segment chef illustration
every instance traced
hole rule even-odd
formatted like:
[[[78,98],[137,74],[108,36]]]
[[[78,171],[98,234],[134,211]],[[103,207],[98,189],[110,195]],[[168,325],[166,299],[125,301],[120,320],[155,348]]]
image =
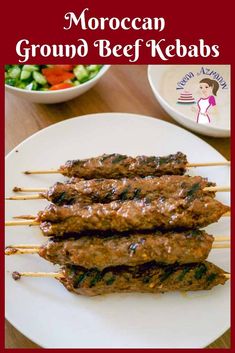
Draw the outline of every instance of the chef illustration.
[[[219,87],[219,86],[218,82],[209,78],[205,78],[200,81],[200,88],[201,96],[197,102],[197,108],[194,107],[193,110],[197,112],[197,123],[203,124],[207,124],[211,122],[211,114],[213,114],[213,110],[215,110],[216,102],[215,97],[217,94]]]

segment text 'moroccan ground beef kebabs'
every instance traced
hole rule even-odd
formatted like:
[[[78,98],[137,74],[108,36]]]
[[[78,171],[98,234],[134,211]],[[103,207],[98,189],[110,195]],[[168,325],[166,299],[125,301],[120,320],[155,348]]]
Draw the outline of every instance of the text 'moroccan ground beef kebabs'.
[[[80,160],[72,160],[67,162],[59,168],[59,172],[65,176],[72,177],[77,177],[86,179],[105,178],[119,179],[125,177],[133,177],[138,176],[143,177],[152,175],[153,176],[161,176],[166,174],[171,175],[183,175],[186,171],[187,163],[187,156],[180,152],[163,157],[147,156],[140,156],[134,157],[118,154],[106,154],[97,157]]]
[[[39,193],[44,197],[53,203],[60,205],[80,203],[82,204],[101,203],[108,203],[119,199],[125,201],[123,200],[141,199],[147,197],[149,201],[161,196],[175,198],[195,197],[208,194],[215,197],[215,193],[203,191],[204,188],[210,186],[215,186],[215,184],[208,182],[208,180],[199,176],[192,176],[185,175],[181,176],[177,175],[170,176],[166,175],[159,177],[147,177],[143,178],[137,177],[133,178],[111,179],[102,179],[80,180],[75,182],[74,178],[71,182],[63,183],[59,182],[49,188],[47,192]]]
[[[123,265],[134,266],[147,262],[154,261],[167,264],[180,263],[192,263],[204,261],[208,256],[212,246],[213,240],[213,236],[209,235],[204,231],[194,230],[178,232],[177,231],[164,233],[158,231],[150,233],[141,233],[121,235],[97,236],[88,235],[75,239],[52,238],[46,244],[42,245],[38,252],[40,256],[53,263],[63,265],[69,264],[78,265],[87,268],[97,268],[101,270],[106,267]],[[12,248],[12,253],[17,249]],[[11,251],[11,247],[7,250]]]
[[[56,235],[61,236],[67,233],[78,233],[88,231],[113,231],[120,232],[140,230],[151,230],[156,229],[167,230],[180,228],[189,229],[204,227],[219,220],[222,215],[231,209],[215,199],[208,196],[192,199],[183,199],[159,198],[151,202],[144,200],[118,201],[114,201],[108,204],[95,204],[84,206],[77,204],[70,206],[57,206],[53,204],[49,205],[44,211],[39,212],[35,220],[39,222],[44,235],[49,236]]]
[[[224,284],[227,279],[224,271],[212,263],[206,261],[202,263],[178,265],[161,265],[154,262],[132,267],[124,266],[112,267],[106,268],[100,272],[98,269],[87,269],[75,266],[65,266],[62,270],[63,277],[59,278],[60,282],[70,291],[83,295],[91,296],[119,292],[133,292],[156,293],[161,293],[173,291],[189,291],[208,290],[219,284]]]

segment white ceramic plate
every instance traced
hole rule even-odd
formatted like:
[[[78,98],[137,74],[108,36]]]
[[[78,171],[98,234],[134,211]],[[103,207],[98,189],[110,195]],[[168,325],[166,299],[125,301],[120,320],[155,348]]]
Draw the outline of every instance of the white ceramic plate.
[[[69,293],[59,282],[53,279],[35,278],[23,278],[15,283],[11,277],[11,271],[54,271],[56,267],[35,255],[6,256],[6,317],[16,328],[33,341],[45,348],[112,347],[162,347],[166,348],[205,347],[226,331],[230,325],[230,292],[229,281],[223,286],[219,286],[210,291],[190,293],[186,295],[178,293],[168,293],[163,295],[141,294],[117,294],[88,298]],[[11,195],[13,186],[47,187],[63,177],[58,175],[38,175],[26,176],[20,172],[29,169],[41,169],[56,168],[68,159],[81,158],[116,152],[132,155],[144,154],[149,155],[164,155],[181,151],[187,154],[190,162],[218,161],[225,160],[220,154],[207,144],[187,131],[170,124],[153,118],[123,113],[108,113],[91,115],[71,119],[51,126],[33,135],[14,149],[6,158],[6,195]],[[41,243],[46,240],[36,227],[8,227],[6,231],[6,245],[17,243]],[[46,201],[35,200],[31,201],[8,201],[6,205],[6,219],[19,214],[33,214],[46,205]],[[222,185],[229,185],[229,167],[215,167],[213,168],[197,168],[190,173],[199,174]],[[212,251],[209,259],[229,272],[229,249]],[[212,234],[229,235],[229,218],[225,217],[209,228]],[[228,193],[219,193],[218,198],[226,204],[230,203]]]
[[[230,108],[230,65],[148,65],[148,80],[155,96],[161,105],[171,117],[184,126],[201,134],[218,137],[228,137],[230,134],[230,119],[231,115]],[[200,82],[206,80],[206,83]],[[207,88],[205,91],[205,85]]]

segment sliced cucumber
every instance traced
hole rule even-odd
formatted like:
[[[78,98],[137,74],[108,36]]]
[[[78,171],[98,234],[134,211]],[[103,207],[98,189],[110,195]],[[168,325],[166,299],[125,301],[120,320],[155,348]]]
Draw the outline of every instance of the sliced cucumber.
[[[99,70],[102,65],[87,65],[86,68],[89,72],[95,71],[99,71]]]
[[[21,69],[17,66],[13,66],[9,71],[9,77],[15,79],[19,78],[21,73]]]
[[[85,67],[83,66],[85,65],[77,65],[73,70],[73,71],[75,75],[78,80],[79,81],[83,81],[87,79],[88,79],[89,75],[89,74]]]
[[[78,80],[74,80],[76,81],[73,81],[73,85],[76,86],[80,85],[80,82]]]
[[[22,69],[23,70],[29,71],[30,72],[39,71],[40,68],[39,65],[24,65]]]
[[[31,72],[26,70],[22,70],[21,72],[20,79],[22,80],[26,80],[31,76]]]
[[[47,80],[46,79],[40,72],[34,71],[33,73],[33,77],[35,81],[41,85],[43,85],[47,84]]]

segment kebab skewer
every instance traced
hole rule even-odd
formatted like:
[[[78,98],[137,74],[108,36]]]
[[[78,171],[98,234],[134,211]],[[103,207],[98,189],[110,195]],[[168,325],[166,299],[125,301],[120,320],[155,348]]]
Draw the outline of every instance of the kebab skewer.
[[[105,178],[112,179],[117,179],[125,177],[133,177],[138,176],[143,177],[153,175],[151,176],[174,175],[182,175],[186,172],[187,168],[199,166],[210,166],[229,165],[230,162],[195,163],[189,164],[186,155],[178,151],[176,154],[171,154],[167,156],[160,157],[152,156],[142,156],[132,157],[120,154],[104,154],[100,156],[81,160],[72,160],[68,161],[57,170],[46,170],[36,171],[30,170],[23,172],[26,174],[43,174],[60,173],[65,176],[70,177],[77,177],[86,179]]]
[[[180,198],[205,195],[215,196],[215,191],[223,189],[215,187],[215,183],[208,182],[208,180],[199,176],[195,176],[191,177],[187,175],[183,176],[171,176],[165,175],[161,177],[148,177],[144,178],[136,177],[131,179],[127,178],[119,179],[98,179],[73,181],[64,183],[58,182],[45,191],[35,195],[19,196],[13,196],[6,199],[9,200],[46,199],[51,202],[58,205],[69,205],[77,203],[85,204],[100,203],[108,203],[117,200],[123,200],[141,199],[147,197],[149,201],[161,196],[165,197]],[[15,187],[13,191],[19,192],[22,188]]]
[[[93,296],[104,294],[130,292],[155,293],[161,293],[173,291],[179,291],[184,292],[188,291],[209,290],[219,284],[223,285],[230,277],[230,275],[212,263],[206,261],[202,263],[178,265],[163,265],[152,262],[136,266],[126,266],[108,267],[101,271],[97,269],[87,269],[77,266],[70,265],[62,267],[61,272],[53,273],[14,272],[12,275],[15,280],[19,280],[22,276],[35,277],[51,277],[59,280],[64,285],[66,289],[80,295]]]
[[[147,262],[155,261],[159,263],[170,264],[178,263],[180,264],[202,262],[207,258],[213,246],[227,247],[230,244],[222,241],[230,239],[225,236],[220,244],[220,238],[216,239],[204,231],[198,230],[189,230],[191,231],[179,232],[176,231],[165,233],[158,231],[148,234],[143,233],[129,234],[124,236],[116,235],[112,235],[108,237],[96,236],[83,236],[77,239],[71,238],[63,240],[57,238],[51,239],[46,243],[42,245],[20,245],[8,246],[5,250],[5,255],[28,254],[37,254],[43,258],[55,264],[64,265],[70,264],[80,266],[87,268],[97,268],[101,270],[107,267],[123,265],[134,266]]]
[[[140,200],[116,201],[106,204],[95,204],[84,206],[77,204],[69,206],[58,206],[51,203],[44,211],[40,211],[34,219],[23,221],[12,221],[4,223],[7,225],[39,225],[42,231],[45,236],[51,236],[55,235],[62,236],[68,233],[80,233],[88,231],[111,231],[120,232],[142,230],[152,230],[156,229],[167,230],[182,228],[183,229],[192,229],[204,227],[219,220],[221,216],[230,210],[229,207],[208,196],[204,196],[196,199],[174,199],[161,197],[151,202],[145,199]]]

